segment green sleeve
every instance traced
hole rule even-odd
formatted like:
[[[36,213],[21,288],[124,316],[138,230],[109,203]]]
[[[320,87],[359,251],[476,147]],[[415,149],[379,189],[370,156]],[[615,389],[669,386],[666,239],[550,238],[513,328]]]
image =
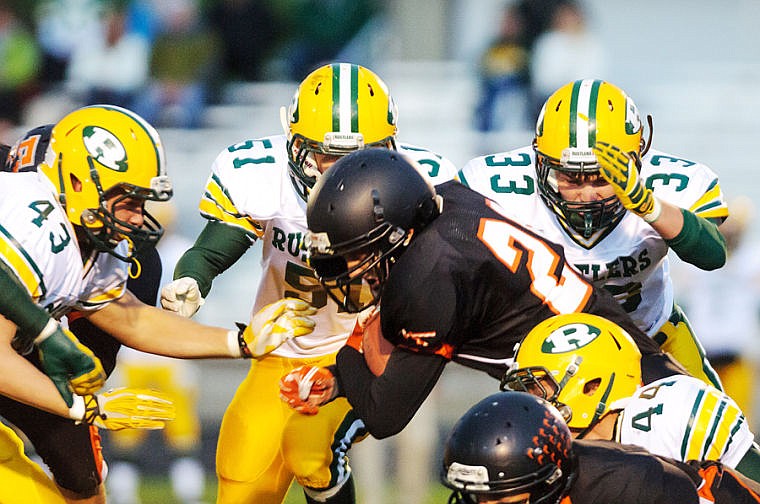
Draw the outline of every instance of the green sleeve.
[[[0,262],[0,313],[18,327],[16,338],[23,348],[31,348],[32,341],[43,329],[51,318],[50,314],[36,303],[22,285],[14,273],[9,270],[4,263]]]
[[[193,246],[185,252],[177,263],[174,271],[173,278],[190,277],[197,281],[202,295],[206,297],[211,288],[213,279],[234,264],[249,249],[253,242],[249,233],[242,229],[215,221],[209,221],[196,240]]]
[[[704,270],[714,270],[722,267],[726,263],[727,252],[725,239],[718,229],[716,224],[696,215],[688,210],[681,209],[684,220],[684,224],[680,233],[675,238],[665,241],[680,259]]]
[[[741,472],[745,476],[755,481],[760,482],[760,451],[755,443],[754,443],[741,460],[736,467],[737,471]]]

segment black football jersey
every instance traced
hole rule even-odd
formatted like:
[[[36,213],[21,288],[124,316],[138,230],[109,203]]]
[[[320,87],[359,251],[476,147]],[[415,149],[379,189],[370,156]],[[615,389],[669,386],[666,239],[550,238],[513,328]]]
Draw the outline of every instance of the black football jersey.
[[[448,182],[435,187],[443,199],[442,213],[416,235],[392,268],[383,288],[380,315],[383,336],[396,346],[382,375],[378,378],[370,373],[360,352],[345,346],[338,354],[336,372],[341,390],[374,437],[381,438],[398,433],[412,417],[438,380],[446,363],[452,361],[480,370],[500,380],[512,361],[515,345],[539,322],[556,314],[587,312],[615,321],[630,333],[645,356],[661,356],[658,345],[638,328],[607,291],[593,287],[565,261],[561,246],[548,241],[501,214],[497,205],[480,194],[456,182]],[[661,372],[659,361],[653,379],[674,374],[668,369]]]
[[[566,263],[561,246],[545,240],[526,228],[499,213],[498,206],[477,193],[453,181],[435,188],[443,198],[443,212],[414,239],[393,267],[382,294],[382,328],[384,336],[393,344],[413,351],[438,354],[466,365],[484,370],[500,378],[514,355],[514,346],[539,322],[557,314],[583,311],[603,316],[627,328],[645,353],[657,352],[657,346],[646,334],[634,328],[628,316],[605,290],[597,290]]]
[[[656,456],[637,446],[618,444],[612,441],[594,441],[576,440],[573,445],[578,464],[577,476],[568,495],[561,504],[638,504],[642,503],[655,504],[757,504],[760,500],[760,484],[749,479],[715,461],[691,461],[684,463],[668,458]]]

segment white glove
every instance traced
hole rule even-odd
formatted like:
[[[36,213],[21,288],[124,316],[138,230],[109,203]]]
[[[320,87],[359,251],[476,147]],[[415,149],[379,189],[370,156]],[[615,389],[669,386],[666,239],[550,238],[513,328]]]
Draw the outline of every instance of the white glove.
[[[73,419],[78,423],[85,423],[109,430],[120,430],[128,428],[147,429],[162,429],[167,421],[173,420],[176,416],[175,407],[172,401],[165,395],[153,390],[124,388],[118,388],[99,394],[79,396],[75,394],[73,405],[69,411],[69,417]]]
[[[161,291],[161,305],[164,309],[171,311],[188,318],[193,316],[204,303],[205,301],[201,295],[197,281],[189,277],[182,277],[164,286]]]
[[[260,358],[270,353],[288,340],[311,333],[315,326],[315,322],[309,317],[318,311],[308,303],[299,299],[291,298],[285,298],[265,306],[252,316],[251,323],[240,332],[238,338],[241,354],[245,357]]]

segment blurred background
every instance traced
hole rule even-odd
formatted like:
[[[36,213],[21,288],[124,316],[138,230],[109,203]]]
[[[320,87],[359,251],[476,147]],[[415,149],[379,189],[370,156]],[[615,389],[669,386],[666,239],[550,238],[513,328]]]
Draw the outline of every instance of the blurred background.
[[[755,243],[758,229],[752,214],[760,185],[754,149],[760,146],[760,0],[638,0],[580,0],[574,3],[557,0],[202,0],[0,0],[0,141],[11,142],[27,128],[56,121],[78,105],[108,102],[133,108],[157,126],[166,146],[169,173],[176,187],[172,233],[188,244],[204,225],[196,209],[213,157],[228,145],[250,138],[280,133],[279,107],[287,105],[299,81],[317,65],[330,61],[348,61],[369,67],[386,81],[399,108],[399,139],[435,150],[460,166],[474,156],[530,144],[538,106],[550,91],[575,78],[603,78],[621,87],[635,100],[642,114],[654,117],[654,147],[707,165],[717,172],[728,200],[742,196],[750,209],[743,231],[745,243]],[[360,502],[445,502],[437,481],[441,442],[457,417],[482,396],[497,390],[499,383],[452,364],[416,419],[401,435],[386,441],[365,440],[352,449]],[[213,498],[215,441],[222,413],[248,366],[244,362],[210,361],[192,363],[202,437],[196,451],[206,476],[209,503]],[[258,277],[258,247],[217,280],[198,318],[204,322],[228,327],[232,321],[247,321]],[[718,332],[734,330],[744,335],[742,351],[753,358],[760,339],[757,326],[760,303],[754,275],[760,254],[748,252],[734,268],[735,279],[712,289],[716,298],[744,300],[743,322],[720,310],[710,319]],[[132,457],[150,484],[159,490],[143,490],[143,502],[173,502],[171,494],[155,497],[170,471],[158,438]],[[675,265],[685,286],[696,272]],[[706,280],[689,287],[691,293],[710,288]],[[303,502],[299,490],[288,502]],[[709,273],[711,281],[723,273]],[[754,420],[754,404],[747,414]]]

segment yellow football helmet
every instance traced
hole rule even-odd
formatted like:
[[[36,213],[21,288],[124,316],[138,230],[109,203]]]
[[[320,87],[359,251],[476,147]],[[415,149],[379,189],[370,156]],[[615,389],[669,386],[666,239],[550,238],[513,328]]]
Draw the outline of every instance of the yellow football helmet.
[[[520,343],[515,356],[515,362],[502,380],[502,388],[530,392],[551,402],[562,412],[569,426],[575,429],[588,429],[609,411],[620,407],[616,402],[631,396],[641,384],[640,350],[628,333],[616,324],[599,316],[583,313],[575,313],[551,317],[538,324]]]
[[[305,200],[321,171],[315,154],[326,154],[332,156],[341,156],[359,149],[378,146],[395,149],[397,109],[385,83],[373,72],[359,65],[344,63],[335,63],[320,67],[308,75],[300,84],[289,107],[281,109],[281,117],[288,140],[289,165],[291,177],[297,192]]]
[[[123,238],[131,242],[133,251],[147,243],[156,243],[163,233],[161,225],[147,212],[143,210],[144,224],[140,227],[117,219],[107,203],[109,197],[120,194],[115,204],[124,199],[166,201],[172,197],[172,184],[166,173],[164,150],[157,131],[141,117],[126,109],[109,105],[97,105],[80,108],[67,115],[53,126],[44,159],[38,169],[49,178],[55,187],[68,218],[76,226],[80,226],[95,249],[113,254],[124,260],[130,259],[114,252],[114,248]]]
[[[558,216],[562,224],[568,231],[580,233],[587,240],[596,234],[596,242],[615,226],[624,215],[625,209],[615,196],[592,202],[566,202],[560,195],[556,180],[556,171],[577,174],[599,174],[599,166],[592,149],[597,141],[604,141],[640,158],[644,144],[642,136],[642,122],[636,105],[620,88],[601,80],[577,80],[560,88],[547,99],[539,115],[536,126],[534,146],[537,156],[537,171],[540,194],[546,203]]]

